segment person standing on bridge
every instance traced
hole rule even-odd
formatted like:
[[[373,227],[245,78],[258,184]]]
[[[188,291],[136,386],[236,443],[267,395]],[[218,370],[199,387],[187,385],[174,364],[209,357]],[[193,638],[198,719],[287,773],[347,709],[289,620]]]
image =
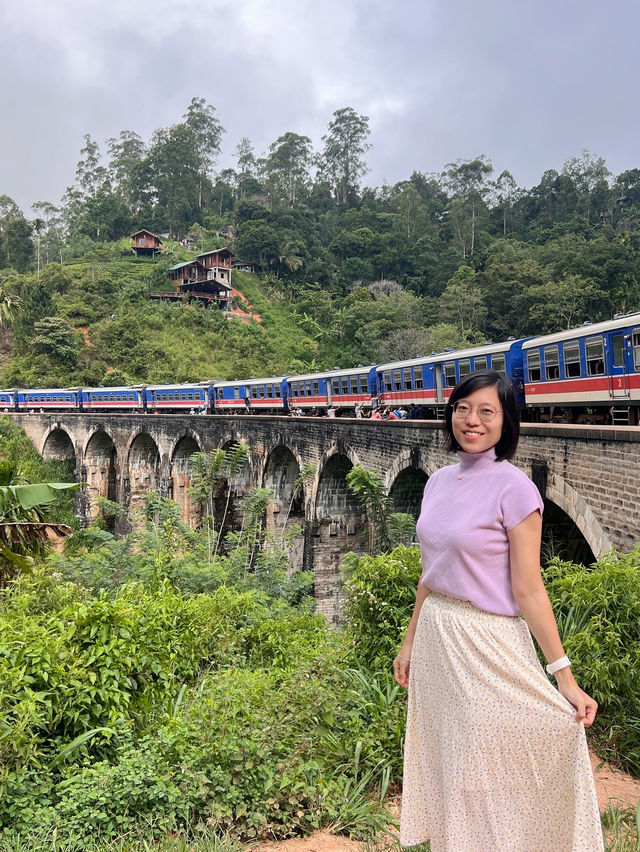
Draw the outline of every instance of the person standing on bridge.
[[[456,385],[448,401],[444,417],[445,449],[458,453],[458,463],[440,469],[427,481],[417,528],[423,569],[411,622],[393,664],[395,680],[409,691],[400,835],[400,844],[410,846],[430,841],[432,852],[601,852],[604,847],[594,783],[584,729],[593,723],[598,704],[577,685],[563,648],[539,567],[543,503],[536,487],[526,475],[507,460],[514,455],[520,433],[514,390],[504,374],[485,370],[467,376]],[[530,633],[535,636],[559,688],[552,686],[537,658]]]

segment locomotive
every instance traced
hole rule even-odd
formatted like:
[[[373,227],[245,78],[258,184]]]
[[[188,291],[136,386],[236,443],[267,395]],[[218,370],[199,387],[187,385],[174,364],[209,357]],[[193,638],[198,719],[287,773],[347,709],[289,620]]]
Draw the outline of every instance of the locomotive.
[[[10,390],[0,391],[0,406],[6,411],[73,411],[217,414],[246,413],[284,414],[297,413],[324,413],[331,407],[343,414],[354,414],[356,404],[365,407],[411,407],[420,418],[438,419],[455,384],[465,375],[485,368],[505,373],[512,383],[525,420],[541,422],[638,424],[640,412],[640,311],[549,335],[509,340],[387,363],[297,375],[193,383],[120,387]]]

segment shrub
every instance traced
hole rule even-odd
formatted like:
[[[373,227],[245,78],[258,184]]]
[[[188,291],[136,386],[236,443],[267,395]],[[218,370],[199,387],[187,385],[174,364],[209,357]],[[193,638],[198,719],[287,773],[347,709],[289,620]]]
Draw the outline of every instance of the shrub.
[[[349,632],[353,639],[355,656],[359,664],[375,671],[380,670],[389,671],[409,621],[421,572],[419,548],[401,546],[386,554],[374,557],[367,556],[359,557],[350,552],[343,560],[342,567],[346,597],[345,613]]]

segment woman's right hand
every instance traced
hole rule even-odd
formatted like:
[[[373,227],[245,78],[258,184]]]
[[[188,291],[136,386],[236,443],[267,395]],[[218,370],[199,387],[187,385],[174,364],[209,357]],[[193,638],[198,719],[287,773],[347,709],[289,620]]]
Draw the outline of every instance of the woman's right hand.
[[[397,683],[404,688],[407,688],[409,684],[410,662],[409,654],[405,654],[401,652],[395,657],[393,664],[394,677]]]

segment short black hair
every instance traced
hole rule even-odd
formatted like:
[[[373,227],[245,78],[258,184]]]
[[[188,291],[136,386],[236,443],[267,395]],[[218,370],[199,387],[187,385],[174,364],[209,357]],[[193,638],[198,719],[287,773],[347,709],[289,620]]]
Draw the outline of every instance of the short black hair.
[[[501,436],[495,447],[497,460],[510,459],[516,453],[520,430],[520,422],[514,389],[505,374],[490,370],[482,370],[470,374],[461,379],[454,388],[448,400],[444,413],[443,430],[445,437],[444,449],[451,453],[462,449],[454,437],[452,426],[453,406],[458,400],[468,396],[480,388],[495,387],[499,397],[503,415],[503,427]]]

